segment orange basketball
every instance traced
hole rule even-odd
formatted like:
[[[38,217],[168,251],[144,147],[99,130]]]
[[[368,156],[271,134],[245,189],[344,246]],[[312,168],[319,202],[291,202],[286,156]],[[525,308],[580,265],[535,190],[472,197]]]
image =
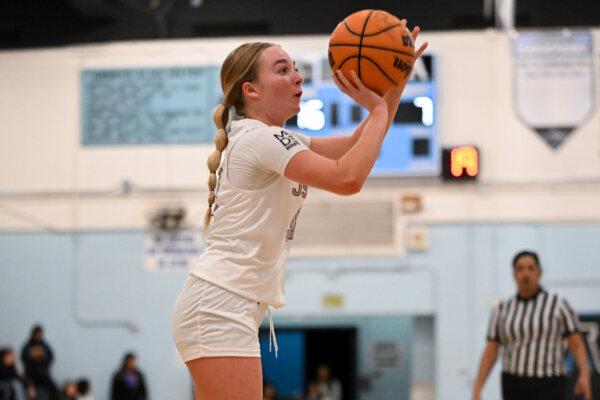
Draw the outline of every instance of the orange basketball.
[[[394,16],[382,10],[363,10],[352,14],[339,23],[331,35],[329,43],[329,61],[333,72],[340,68],[346,77],[350,77],[350,71],[354,70],[367,86],[378,93],[383,94],[395,86],[406,82],[410,77],[415,58],[415,50],[411,32]]]

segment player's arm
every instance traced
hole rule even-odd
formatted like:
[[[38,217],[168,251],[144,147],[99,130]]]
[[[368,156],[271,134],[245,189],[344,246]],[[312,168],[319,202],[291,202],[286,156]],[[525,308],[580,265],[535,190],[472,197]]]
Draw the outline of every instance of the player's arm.
[[[370,113],[356,129],[352,135],[329,137],[316,137],[311,139],[310,149],[316,153],[323,156],[334,160],[338,160],[347,153],[350,148],[355,145],[362,134],[370,116]],[[409,79],[407,79],[399,85],[395,87],[383,95],[383,97],[387,104],[388,112],[387,122],[385,132],[387,132],[393,121],[399,105],[401,96]],[[427,47],[428,42],[424,42],[415,53],[415,63]],[[417,26],[412,31],[413,40],[415,43],[421,29]],[[405,25],[407,20],[401,20]]]
[[[480,400],[481,390],[482,390],[486,380],[494,365],[497,359],[500,343],[495,341],[488,341],[482,356],[478,372],[473,388],[472,396],[472,400]]]
[[[291,158],[285,169],[285,176],[290,179],[311,186],[339,194],[347,195],[356,193],[361,189],[372,168],[379,153],[381,145],[385,136],[388,113],[387,105],[383,98],[366,87],[360,80],[353,70],[351,82],[340,72],[333,76],[341,90],[362,106],[369,110],[369,117],[365,119],[363,130],[365,134],[360,134],[354,144],[337,160],[326,157],[313,150],[313,144],[311,139],[311,150],[299,152]]]
[[[363,130],[369,119],[371,114],[366,116],[361,123],[356,129],[352,135],[344,135],[329,137],[311,137],[310,150],[320,155],[333,160],[338,160],[343,156],[355,145],[362,134]]]

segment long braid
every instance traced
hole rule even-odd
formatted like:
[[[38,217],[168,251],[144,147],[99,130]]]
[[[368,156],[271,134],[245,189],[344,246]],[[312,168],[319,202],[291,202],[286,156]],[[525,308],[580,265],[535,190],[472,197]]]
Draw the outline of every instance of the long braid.
[[[217,180],[216,172],[220,165],[222,153],[228,145],[228,137],[225,129],[228,119],[228,110],[222,102],[213,110],[213,121],[217,129],[214,137],[215,149],[208,158],[207,163],[209,171],[208,186],[209,190],[208,199],[208,208],[205,215],[204,222],[205,229],[210,224],[212,213],[212,206],[214,203],[216,198],[214,190],[216,186]]]
[[[215,150],[208,158],[207,163],[209,170],[208,187],[209,191],[208,198],[208,208],[204,220],[204,229],[206,230],[210,224],[213,211],[212,207],[216,199],[215,189],[217,184],[217,170],[220,165],[222,153],[228,145],[228,139],[226,128],[229,117],[229,107],[234,106],[236,113],[243,116],[244,108],[244,101],[241,87],[244,82],[253,82],[257,77],[258,60],[261,53],[264,49],[274,45],[270,43],[256,42],[243,44],[229,54],[222,66],[220,77],[224,96],[222,102],[213,110],[213,120],[217,129],[214,138]]]

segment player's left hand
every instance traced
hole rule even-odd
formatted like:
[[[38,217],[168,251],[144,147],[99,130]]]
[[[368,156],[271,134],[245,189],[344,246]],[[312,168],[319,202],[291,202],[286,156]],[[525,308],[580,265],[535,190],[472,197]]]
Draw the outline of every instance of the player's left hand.
[[[388,102],[388,105],[394,103],[401,95],[408,81],[404,80],[397,86],[388,91],[383,95],[384,99]],[[420,46],[415,52],[415,58],[413,64],[417,62],[418,58],[423,54],[428,45],[428,42],[423,42]],[[413,41],[413,44],[416,44],[416,40],[420,33],[420,26],[415,26],[411,33]],[[404,27],[407,27],[407,19],[401,19],[400,22]],[[391,110],[391,106],[388,106]]]
[[[429,42],[425,42],[420,45],[420,47],[416,50],[415,55],[415,61],[420,57],[427,47]],[[411,32],[412,36],[413,42],[416,46],[416,41],[418,36],[420,32],[420,28],[419,26],[415,26]],[[400,22],[405,26],[407,26],[407,20],[403,18]]]

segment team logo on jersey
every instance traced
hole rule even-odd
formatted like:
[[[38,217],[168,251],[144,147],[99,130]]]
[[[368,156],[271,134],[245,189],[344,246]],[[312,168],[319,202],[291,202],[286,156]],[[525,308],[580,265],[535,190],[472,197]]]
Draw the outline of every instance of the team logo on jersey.
[[[298,140],[291,134],[282,130],[280,134],[274,134],[274,137],[288,150],[299,144]]]

